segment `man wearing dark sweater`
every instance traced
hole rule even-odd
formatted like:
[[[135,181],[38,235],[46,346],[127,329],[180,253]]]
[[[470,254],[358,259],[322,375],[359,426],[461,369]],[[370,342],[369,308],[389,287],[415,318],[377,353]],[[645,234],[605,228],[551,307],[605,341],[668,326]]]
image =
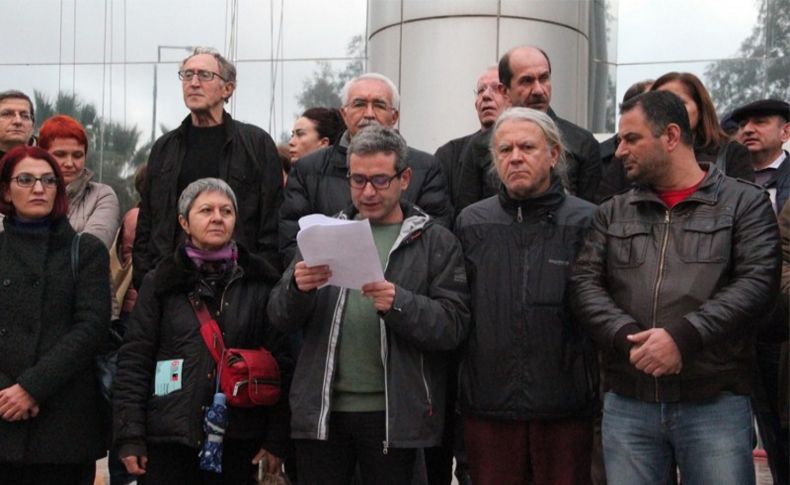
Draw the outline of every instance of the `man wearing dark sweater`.
[[[277,249],[277,212],[281,199],[281,169],[275,144],[269,135],[258,127],[234,120],[223,108],[234,92],[236,84],[236,68],[214,49],[199,47],[182,62],[178,74],[181,79],[184,101],[190,113],[178,128],[160,137],[155,143],[149,156],[146,181],[142,195],[133,255],[135,286],[139,288],[145,274],[153,268],[160,259],[172,253],[182,232],[177,226],[176,205],[181,191],[193,181],[207,177],[221,178],[229,184],[239,199],[239,212],[233,239],[277,267],[281,267]]]

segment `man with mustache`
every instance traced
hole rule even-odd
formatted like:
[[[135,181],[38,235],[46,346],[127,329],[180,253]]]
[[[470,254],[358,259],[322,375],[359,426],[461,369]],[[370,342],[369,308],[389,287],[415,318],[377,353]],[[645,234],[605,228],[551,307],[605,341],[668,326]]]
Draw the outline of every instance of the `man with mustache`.
[[[395,126],[399,118],[399,96],[397,88],[389,78],[377,73],[366,73],[348,81],[341,91],[342,108],[341,112],[347,127],[339,142],[334,145],[311,153],[300,159],[289,174],[283,204],[280,210],[280,250],[287,266],[294,255],[299,217],[314,213],[333,215],[348,207],[351,203],[348,181],[347,149],[352,138],[367,125]],[[446,179],[436,159],[429,154],[409,147],[406,161],[412,171],[410,184],[403,192],[404,199],[415,204],[440,223],[449,227],[452,221],[453,213]]]
[[[20,91],[14,90],[0,92],[0,158],[9,150],[19,145],[23,145],[30,142],[33,133],[34,125],[34,109],[33,104],[29,97]]]
[[[569,286],[570,307],[595,340],[601,350],[605,393],[602,430],[605,468],[609,485],[665,483],[678,467],[684,485],[712,483],[738,485],[756,483],[752,453],[753,434],[751,397],[756,319],[776,300],[781,266],[778,227],[767,195],[753,183],[725,176],[714,164],[699,164],[695,157],[688,114],[681,99],[667,91],[650,91],[624,102],[620,109],[618,157],[634,187],[605,201],[599,208],[577,258]]]
[[[500,59],[498,68],[501,92],[509,97],[513,107],[528,107],[547,113],[554,121],[560,130],[566,147],[568,167],[567,174],[570,193],[592,202],[601,178],[601,159],[598,143],[590,132],[568,121],[557,116],[550,106],[552,94],[551,74],[551,64],[548,56],[543,50],[536,47],[523,46],[511,49]],[[462,157],[461,186],[459,193],[459,209],[476,201],[497,193],[497,180],[489,176],[491,163],[491,159],[485,150],[470,150]],[[487,145],[481,141],[478,146]]]
[[[775,485],[788,484],[790,480],[790,451],[787,428],[781,426],[779,400],[781,386],[787,387],[787,382],[780,377],[782,368],[787,369],[788,310],[783,304],[778,304],[774,311],[766,316],[760,327],[756,347],[756,354],[758,366],[756,389],[753,400],[755,415]],[[766,188],[772,200],[774,210],[777,214],[785,205],[790,195],[790,159],[783,145],[790,137],[790,105],[784,101],[773,99],[763,99],[742,106],[733,111],[731,118],[739,127],[735,138],[751,152],[756,182]],[[784,362],[780,357],[784,353]]]
[[[462,137],[451,140],[436,150],[435,156],[441,164],[449,183],[451,199],[454,207],[458,208],[458,200],[461,176],[461,162],[463,153],[468,149],[470,140],[477,139],[478,135],[489,130],[493,125],[499,115],[510,103],[509,98],[502,93],[499,88],[500,83],[497,66],[491,66],[484,71],[478,79],[475,88],[475,107],[480,125],[480,130]],[[488,147],[485,143],[481,150],[487,151]]]

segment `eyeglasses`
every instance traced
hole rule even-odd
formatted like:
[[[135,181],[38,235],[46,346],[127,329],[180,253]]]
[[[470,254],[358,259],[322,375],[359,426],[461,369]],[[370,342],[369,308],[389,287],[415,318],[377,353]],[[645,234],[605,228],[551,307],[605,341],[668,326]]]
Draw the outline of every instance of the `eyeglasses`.
[[[22,173],[17,176],[10,179],[15,181],[20,187],[27,188],[33,187],[36,182],[41,182],[42,186],[46,188],[52,188],[57,186],[60,180],[53,174],[45,174],[40,177],[36,177],[28,173]]]
[[[359,174],[348,174],[348,177],[351,187],[357,189],[364,189],[369,182],[377,190],[387,190],[391,185],[392,180],[399,177],[405,169],[399,171],[392,176],[381,174],[370,177]]]
[[[388,103],[382,100],[376,100],[368,101],[364,99],[358,98],[350,101],[345,107],[350,110],[357,111],[367,109],[368,106],[371,106],[374,112],[381,113],[385,113],[393,109]]]
[[[189,69],[185,70],[178,71],[178,76],[180,80],[185,81],[191,81],[196,74],[200,82],[208,82],[214,79],[215,76],[223,81],[227,80],[217,73],[211,71],[201,70],[195,70]]]
[[[0,113],[0,118],[7,121],[13,121],[18,115],[22,120],[24,122],[33,122],[33,117],[29,112],[25,111],[6,110],[2,110]]]
[[[473,91],[476,96],[480,96],[486,92],[489,88],[493,93],[497,93],[501,83],[497,82],[493,82],[491,83],[482,85],[475,87],[474,91]]]

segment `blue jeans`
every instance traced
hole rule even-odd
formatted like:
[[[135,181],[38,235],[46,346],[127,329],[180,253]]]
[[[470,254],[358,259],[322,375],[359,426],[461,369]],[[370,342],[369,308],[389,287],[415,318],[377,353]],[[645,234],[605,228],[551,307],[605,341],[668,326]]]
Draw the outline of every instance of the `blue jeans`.
[[[608,392],[605,394],[602,429],[604,457],[608,485],[664,485],[670,476],[673,456],[678,467],[683,485],[715,484],[720,485],[754,485],[755,477],[752,454],[753,444],[752,412],[749,397],[724,393],[710,400],[678,403],[648,403]]]

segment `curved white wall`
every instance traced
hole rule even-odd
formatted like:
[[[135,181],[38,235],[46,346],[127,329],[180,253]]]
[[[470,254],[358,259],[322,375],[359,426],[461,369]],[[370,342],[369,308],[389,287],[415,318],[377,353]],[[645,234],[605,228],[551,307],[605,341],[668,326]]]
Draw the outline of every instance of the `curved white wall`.
[[[586,0],[525,0],[477,1],[455,0],[368,0],[368,69],[388,76],[398,85],[401,93],[401,112],[400,129],[410,146],[431,152],[450,139],[474,132],[478,127],[474,106],[473,88],[478,76],[486,67],[496,64],[503,53],[517,45],[537,45],[546,50],[552,61],[552,107],[561,116],[584,126],[587,122],[587,91],[589,71],[589,22],[590,2]]]

